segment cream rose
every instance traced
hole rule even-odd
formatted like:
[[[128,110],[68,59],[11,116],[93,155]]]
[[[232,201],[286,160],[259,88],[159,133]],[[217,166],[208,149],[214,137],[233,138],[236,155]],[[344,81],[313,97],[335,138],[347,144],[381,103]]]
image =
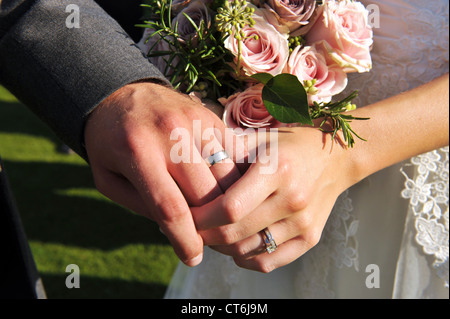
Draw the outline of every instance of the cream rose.
[[[237,93],[231,96],[227,99],[219,99],[219,101],[225,108],[223,115],[223,120],[226,126],[233,129],[238,128],[246,129],[247,128],[272,128],[284,126],[284,125],[272,117],[268,112],[264,105],[262,98],[262,94],[263,84],[258,84],[248,88],[243,92]]]
[[[308,98],[310,102],[314,101],[319,102],[329,102],[333,96],[342,92],[346,87],[348,82],[346,73],[332,60],[324,46],[324,42],[318,42],[312,46],[298,47],[294,49],[287,64],[286,71],[287,72],[296,76],[300,82],[316,80],[314,87],[318,90],[315,94],[309,94]]]
[[[328,45],[326,46],[333,59],[348,73],[353,72],[367,72],[372,68],[372,63],[370,51],[373,43],[373,33],[368,21],[368,12],[364,6],[359,2],[347,0],[340,1],[328,0],[323,3],[322,16],[317,19],[314,24],[306,35],[307,44],[311,45],[318,41],[325,40]]]
[[[269,73],[275,76],[281,73],[285,66],[289,56],[289,47],[287,39],[287,35],[284,35],[277,31],[274,26],[267,22],[260,10],[257,8],[253,17],[256,24],[252,27],[247,26],[242,29],[246,37],[241,42],[241,63],[244,73],[249,76],[258,73]],[[225,41],[225,48],[231,51],[237,58],[239,50],[238,42],[232,34]]]

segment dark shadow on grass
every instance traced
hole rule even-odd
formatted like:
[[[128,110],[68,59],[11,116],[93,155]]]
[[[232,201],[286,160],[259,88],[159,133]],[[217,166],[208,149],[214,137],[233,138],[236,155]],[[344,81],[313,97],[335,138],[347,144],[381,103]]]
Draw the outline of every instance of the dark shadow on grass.
[[[10,180],[28,239],[46,242],[57,242],[63,244],[108,250],[135,243],[152,244],[170,244],[165,236],[161,234],[156,223],[133,213],[103,197],[71,196],[62,193],[66,189],[89,189],[96,192],[92,179],[89,167],[85,166],[55,163],[3,161]]]
[[[157,283],[145,283],[134,281],[128,281],[117,279],[106,279],[95,277],[80,275],[80,288],[67,288],[65,282],[68,274],[57,275],[51,274],[41,274],[42,279],[48,299],[132,299],[159,299],[163,297],[167,286]]]

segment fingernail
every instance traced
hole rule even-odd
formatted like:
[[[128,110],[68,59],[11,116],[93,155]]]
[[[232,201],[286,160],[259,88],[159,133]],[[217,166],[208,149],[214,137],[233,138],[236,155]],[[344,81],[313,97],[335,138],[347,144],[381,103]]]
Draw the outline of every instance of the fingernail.
[[[203,254],[202,253],[197,256],[187,261],[186,264],[187,265],[191,267],[194,267],[200,264],[203,258]]]

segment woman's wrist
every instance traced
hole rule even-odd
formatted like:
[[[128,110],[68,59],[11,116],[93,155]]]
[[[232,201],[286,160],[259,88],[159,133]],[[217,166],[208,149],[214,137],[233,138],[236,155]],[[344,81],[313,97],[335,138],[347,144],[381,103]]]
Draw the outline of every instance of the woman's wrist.
[[[346,186],[344,190],[352,186],[363,179],[368,176],[367,167],[360,159],[364,157],[362,153],[364,149],[356,146],[361,143],[365,143],[365,141],[357,140],[354,147],[350,148],[347,143],[341,130],[339,131],[333,137],[331,122],[322,123],[323,119],[319,119],[314,122],[314,129],[318,131],[321,134],[319,143],[323,148],[323,155],[327,157],[332,169],[339,173]]]
[[[448,145],[449,116],[448,97],[448,74],[415,89],[368,106],[359,108],[349,113],[356,117],[370,118],[366,121],[353,121],[351,125],[355,132],[367,141],[357,140],[354,147],[346,150],[355,180],[359,181],[380,170],[423,153]],[[340,133],[338,138],[343,139]]]

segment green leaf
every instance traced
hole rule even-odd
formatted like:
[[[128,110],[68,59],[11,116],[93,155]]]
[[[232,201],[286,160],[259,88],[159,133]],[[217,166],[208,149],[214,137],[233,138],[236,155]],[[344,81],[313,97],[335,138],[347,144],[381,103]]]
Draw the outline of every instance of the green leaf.
[[[268,111],[274,118],[283,123],[297,123],[313,125],[313,123],[310,115],[307,94],[303,86],[295,75],[288,74],[280,74],[268,80],[263,89],[262,94],[262,98],[266,108]],[[267,76],[262,76],[263,80],[267,79]]]
[[[271,74],[267,73],[258,73],[253,75],[250,77],[262,83],[262,84],[266,84],[274,77]]]

